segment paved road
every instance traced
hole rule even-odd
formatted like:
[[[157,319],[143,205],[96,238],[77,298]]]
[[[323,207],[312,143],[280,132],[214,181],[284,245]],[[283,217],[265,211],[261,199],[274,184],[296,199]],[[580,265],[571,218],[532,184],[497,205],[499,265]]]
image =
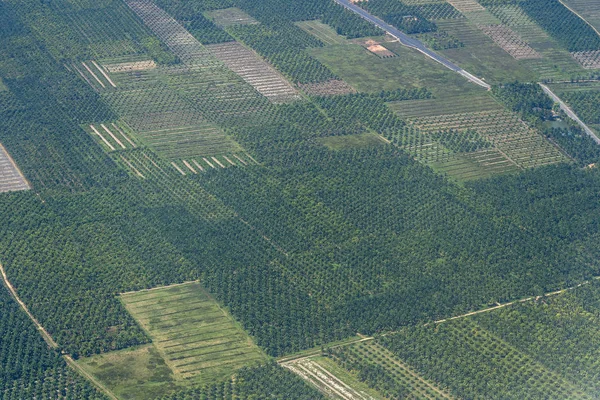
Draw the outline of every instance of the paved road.
[[[598,144],[600,145],[600,140],[596,134],[582,121],[579,118],[564,102],[545,85],[540,83],[539,84],[546,94],[548,94],[555,102],[559,104],[561,109],[567,114],[567,116],[579,124],[584,131]]]
[[[359,7],[347,0],[333,0],[339,4],[382,29],[397,39],[402,45],[413,48],[422,53],[451,70],[462,75],[467,79],[472,82],[489,90],[491,86],[485,82],[456,65],[449,60],[427,48],[422,42],[409,36]]]

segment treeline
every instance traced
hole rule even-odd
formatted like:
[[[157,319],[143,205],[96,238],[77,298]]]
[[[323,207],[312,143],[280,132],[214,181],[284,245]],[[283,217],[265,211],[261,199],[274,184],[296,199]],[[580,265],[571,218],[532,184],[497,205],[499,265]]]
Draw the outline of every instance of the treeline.
[[[4,400],[16,400],[42,398],[53,399],[107,399],[75,372],[69,368],[58,352],[49,348],[32,322],[26,314],[13,299],[4,285],[0,284],[0,352],[0,397]]]
[[[361,7],[378,16],[388,23],[409,34],[431,32],[437,31],[437,25],[428,19],[423,13],[422,6],[412,5],[407,5],[399,1],[393,0],[369,0],[358,3]],[[447,10],[436,10],[437,13],[448,14],[452,15],[458,12],[448,3],[444,4],[436,4],[430,7],[444,8]],[[433,10],[428,10],[430,15]]]
[[[520,114],[522,118],[531,124],[539,126],[541,122],[551,119],[553,115],[552,111],[554,103],[552,99],[544,93],[542,89],[539,85],[532,83],[527,83],[513,82],[492,87],[492,94],[508,108]]]
[[[596,163],[600,161],[600,146],[580,127],[572,123],[566,127],[560,128],[548,128],[544,130],[544,134],[549,138],[554,141],[574,159],[580,166],[584,166]]]

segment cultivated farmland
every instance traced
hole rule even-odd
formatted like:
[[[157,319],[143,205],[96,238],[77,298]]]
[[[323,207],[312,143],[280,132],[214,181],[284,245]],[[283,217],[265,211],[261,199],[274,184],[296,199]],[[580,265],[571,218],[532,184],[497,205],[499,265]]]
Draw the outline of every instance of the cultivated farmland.
[[[154,345],[174,374],[177,380],[207,383],[230,376],[236,370],[265,360],[265,356],[227,312],[218,305],[197,282],[182,285],[124,294],[120,296],[127,309],[141,325],[152,339]]]
[[[282,76],[268,64],[257,56],[253,51],[249,50],[237,42],[231,42],[227,43],[208,45],[207,48],[213,55],[248,83],[254,87],[257,91],[274,103],[283,103],[301,99],[295,88]]]
[[[246,13],[238,8],[229,8],[227,9],[223,9],[206,12],[206,15],[218,26],[223,28],[238,25],[253,25],[259,22]]]
[[[322,42],[327,45],[342,45],[347,43],[347,39],[336,32],[333,28],[326,24],[325,24],[318,20],[313,20],[311,21],[304,21],[296,22],[296,25],[302,29],[306,32],[314,36]]]
[[[0,193],[13,191],[28,190],[30,187],[24,176],[19,170],[16,164],[4,147],[0,143]]]
[[[525,59],[540,58],[540,54],[533,49],[514,32],[508,27],[501,25],[484,25],[479,27],[485,33],[497,44],[517,60]]]

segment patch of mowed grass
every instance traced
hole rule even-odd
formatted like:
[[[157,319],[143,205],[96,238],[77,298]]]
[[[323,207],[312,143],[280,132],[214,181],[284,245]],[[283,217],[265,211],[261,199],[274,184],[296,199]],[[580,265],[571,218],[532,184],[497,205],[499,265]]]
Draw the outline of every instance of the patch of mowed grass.
[[[297,26],[306,32],[312,35],[324,43],[330,45],[339,45],[346,44],[347,40],[345,37],[338,34],[335,29],[319,20],[314,20],[310,21],[303,21],[295,22],[296,27]]]
[[[176,380],[199,384],[203,384],[230,377],[235,371],[245,366],[249,366],[265,361],[267,358],[240,326],[215,300],[210,297],[198,283],[187,284],[147,291],[124,294],[120,296],[127,309],[153,340],[154,345],[172,371]]]
[[[156,398],[179,388],[171,370],[153,345],[144,345],[144,346],[117,351],[80,359],[76,362],[85,370],[109,388],[119,399],[128,400],[142,400]]]
[[[373,133],[362,133],[364,134],[335,136],[320,138],[319,142],[331,150],[337,151],[340,150],[363,148],[367,147],[384,145],[387,142],[380,136]]]
[[[383,90],[389,90],[426,87],[431,90],[434,95],[449,95],[474,91],[481,91],[486,90],[469,82],[463,77],[451,71],[417,51],[407,48],[395,43],[381,43],[399,56],[398,57],[388,58],[381,58],[371,53],[360,45],[352,44],[310,49],[310,54],[329,67],[333,72],[359,91],[369,93],[376,93]]]

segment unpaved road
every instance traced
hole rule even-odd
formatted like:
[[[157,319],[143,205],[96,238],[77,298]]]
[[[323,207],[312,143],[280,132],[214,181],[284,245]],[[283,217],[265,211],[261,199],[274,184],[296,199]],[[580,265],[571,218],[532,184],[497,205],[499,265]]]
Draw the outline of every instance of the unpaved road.
[[[539,83],[544,92],[550,96],[554,101],[559,104],[561,109],[566,113],[568,117],[577,122],[586,133],[589,136],[598,144],[600,145],[600,140],[596,134],[582,121],[579,118],[560,98],[549,89],[546,85]]]
[[[334,1],[385,31],[398,40],[403,45],[415,49],[420,52],[449,69],[463,76],[470,81],[489,90],[491,86],[482,80],[459,67],[446,58],[429,49],[420,41],[409,36],[359,7],[348,0],[334,0]]]

